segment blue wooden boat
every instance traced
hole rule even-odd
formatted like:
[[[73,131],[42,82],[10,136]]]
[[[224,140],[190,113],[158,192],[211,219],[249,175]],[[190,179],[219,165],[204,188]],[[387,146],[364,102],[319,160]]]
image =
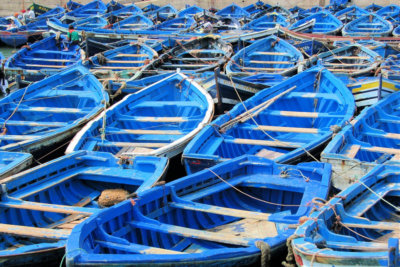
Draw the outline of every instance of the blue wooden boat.
[[[353,5],[341,10],[335,14],[336,17],[344,23],[354,20],[362,16],[367,15],[370,13],[370,12],[366,10],[355,5]]]
[[[328,45],[322,42],[314,40],[310,40],[312,41],[305,41],[297,42],[293,43],[293,46],[301,52],[306,58],[310,58],[315,55],[317,55],[321,53],[329,51],[330,49]]]
[[[81,66],[72,66],[72,67],[31,85],[22,90],[16,91],[4,98],[0,100],[0,104],[1,116],[0,120],[3,134],[0,137],[0,150],[28,152],[35,155],[56,145],[64,142],[71,137],[86,123],[97,115],[104,108],[108,101],[108,95],[103,92],[100,82],[85,68]]]
[[[287,225],[296,223],[300,217],[308,214],[312,208],[311,200],[315,197],[326,198],[329,186],[330,166],[319,163],[303,163],[296,166],[280,165],[268,160],[252,156],[243,156],[201,172],[183,178],[140,194],[138,199],[129,200],[98,213],[73,229],[67,244],[67,266],[142,265],[163,266],[167,265],[182,266],[239,266],[255,264],[261,258],[262,264],[268,264],[267,258],[285,245],[287,238],[295,231]],[[241,191],[232,190],[239,187]]]
[[[163,6],[153,11],[147,12],[146,11],[145,15],[153,20],[158,21],[163,21],[167,20],[176,16],[178,12],[172,5],[168,4],[168,5]]]
[[[366,75],[374,72],[381,62],[383,58],[375,52],[369,49],[364,46],[357,44],[353,44],[344,47],[340,47],[320,54],[310,60],[312,62],[320,64],[324,66],[333,73],[338,74],[352,76]]]
[[[55,17],[59,18],[64,14],[65,10],[64,8],[58,6],[36,17],[34,20],[39,20],[44,18],[49,19],[47,18]]]
[[[370,12],[375,12],[381,9],[383,7],[374,3],[373,3],[371,4],[366,7],[365,6],[365,10],[369,11]]]
[[[151,28],[154,24],[152,20],[141,14],[136,14],[125,19],[117,22],[113,24],[108,27],[109,29],[122,30],[136,30],[147,29]]]
[[[314,6],[308,9],[305,9],[298,12],[298,19],[303,19],[307,17],[317,13],[323,11],[323,7],[319,6]]]
[[[96,55],[89,58],[88,60],[84,61],[83,65],[90,69],[97,77],[102,77],[107,76],[108,77],[113,76],[118,72],[125,71],[131,76],[135,73],[140,71],[145,66],[151,63],[152,60],[158,57],[158,53],[148,46],[143,44],[132,43],[127,45],[110,50]]]
[[[149,12],[154,11],[160,8],[160,6],[153,4],[149,4],[145,6],[142,9],[143,12],[145,13]]]
[[[233,56],[226,66],[226,71],[227,75],[242,76],[247,76],[258,73],[266,73],[287,74],[296,72],[304,58],[302,54],[297,49],[287,42],[273,35],[257,41],[241,50]]]
[[[12,175],[17,173],[27,168],[31,165],[32,161],[32,155],[28,153],[14,152],[0,151],[0,181],[5,178]]]
[[[1,181],[0,222],[1,239],[0,257],[4,265],[22,265],[28,263],[59,262],[64,251],[64,246],[72,228],[92,214],[98,212],[102,206],[107,204],[107,197],[117,199],[126,199],[126,195],[138,193],[150,188],[165,174],[167,163],[167,158],[143,157],[137,157],[124,163],[118,163],[116,158],[108,153],[80,151],[64,156]]]
[[[172,32],[175,31],[179,32],[187,30],[192,27],[193,27],[196,22],[193,17],[189,16],[190,17],[180,17],[168,20],[165,21],[159,24],[154,25],[150,30],[168,31]]]
[[[66,40],[65,36],[53,35],[28,46],[23,48],[8,58],[5,64],[5,73],[9,76],[23,75],[25,81],[36,81],[42,79],[47,76],[53,75],[61,70],[74,64],[81,59],[82,53],[78,45],[72,45]]]
[[[241,32],[241,24],[238,19],[237,19],[233,17],[221,17],[217,22],[213,24],[213,28],[212,32],[215,33],[220,33],[218,34],[225,32],[233,32],[237,31],[238,33]]]
[[[357,183],[345,189],[312,214],[308,220],[296,230],[295,237],[292,242],[294,257],[299,266],[351,266],[355,265],[364,266],[399,266],[400,261],[399,252],[399,242],[398,237],[400,220],[398,216],[399,208],[399,178],[398,167],[381,165],[375,168]]]
[[[107,9],[107,13],[110,13],[121,9],[125,7],[124,5],[120,3],[113,0],[112,0],[106,4]]]
[[[0,31],[0,40],[5,44],[12,47],[17,47],[25,44],[29,41],[34,41],[38,40],[42,38],[42,34],[48,29],[46,22],[46,18],[38,20],[19,27],[4,31]]]
[[[106,18],[103,17],[98,15],[94,15],[87,18],[85,18],[71,23],[67,26],[71,25],[75,27],[73,28],[78,31],[82,29],[86,30],[89,29],[105,28],[108,26],[108,22]],[[57,20],[53,18],[54,19],[50,19],[50,21],[59,21]]]
[[[289,28],[291,30],[297,32],[332,35],[340,31],[343,26],[342,22],[329,12],[325,11],[320,12],[316,13],[298,21],[292,24]]]
[[[382,8],[377,11],[376,10],[376,14],[386,19],[394,18],[398,13],[400,10],[400,6],[399,6],[395,4],[391,4]]]
[[[81,19],[87,18],[94,15],[104,14],[107,10],[107,9],[106,5],[100,0],[93,0],[85,5],[78,7],[77,8],[70,11],[64,15],[60,20],[64,21],[69,24],[69,23],[77,21]]]
[[[212,119],[214,107],[213,101],[206,91],[195,82],[181,73],[175,73],[134,94],[129,95],[86,125],[73,139],[67,149],[67,153],[78,150],[100,151],[109,152],[119,156],[152,155],[172,157],[182,152],[187,143]]]
[[[285,17],[290,19],[293,15],[289,10],[281,6],[272,6],[266,10],[266,14],[271,13],[276,13],[280,14]],[[263,13],[259,13],[258,16],[259,16]],[[256,15],[254,18],[258,18]]]
[[[271,87],[280,83],[284,81],[288,77],[277,74],[255,74],[250,76],[238,77],[238,78],[243,81],[249,82],[253,84],[262,85],[266,87]],[[232,79],[234,78],[233,76]]]
[[[400,63],[399,54],[388,57],[380,66],[381,70],[381,74],[382,72],[383,77],[387,78],[391,80],[398,81],[399,83],[400,79]]]
[[[254,154],[285,163],[298,161],[309,151],[316,149],[331,138],[333,131],[332,126],[341,127],[351,118],[355,110],[354,98],[344,84],[326,69],[319,67],[307,70],[268,89],[261,91],[254,96],[243,102],[238,104],[228,113],[219,117],[201,131],[186,147],[182,156],[187,173],[192,173],[213,165],[244,154]]]
[[[283,27],[288,27],[289,25],[289,21],[283,16],[277,13],[270,13],[257,19],[253,20],[247,24],[243,26],[243,29],[248,29],[256,31],[259,31],[274,28],[278,25],[282,26]]]
[[[77,2],[75,2],[71,0],[69,0],[65,5],[67,10],[68,9],[70,11],[74,10],[82,6],[83,6],[83,5]]]
[[[178,11],[177,17],[186,17],[184,16],[192,17],[196,15],[197,14],[204,12],[204,9],[195,5],[193,5],[184,9],[179,12]]]
[[[213,70],[218,67],[223,66],[232,55],[233,53],[232,47],[227,43],[222,40],[218,35],[207,35],[182,44],[179,41],[177,46],[161,56],[143,69],[142,72],[153,71],[157,73],[165,71],[175,71],[178,67],[181,71],[188,72],[201,73],[201,72]]]
[[[256,3],[248,5],[248,6],[242,8],[247,12],[252,16],[253,16],[258,13],[271,7],[269,4],[265,3],[264,2],[259,0]]]
[[[398,166],[400,152],[398,143],[399,135],[399,131],[398,123],[400,116],[398,108],[400,101],[400,94],[397,92],[387,96],[386,98],[363,110],[354,120],[332,139],[321,155],[323,161],[331,163],[337,174],[335,178],[335,187],[342,189],[346,188],[350,184],[358,180],[374,167],[381,164],[390,165],[394,164]]]
[[[393,29],[392,23],[386,20],[380,16],[372,13],[371,14],[363,16],[357,19],[350,22],[343,27],[342,32],[342,36],[368,36],[372,37],[389,36]]]
[[[223,17],[232,17],[238,19],[244,18],[248,18],[250,17],[250,13],[249,13],[239,6],[234,3],[231,3],[233,4],[229,5],[215,13],[217,15]]]
[[[103,15],[102,16],[108,19],[111,24],[130,17],[139,14],[143,14],[143,12],[140,8],[133,4],[129,4],[131,5],[124,6],[121,8],[117,10],[107,13]]]

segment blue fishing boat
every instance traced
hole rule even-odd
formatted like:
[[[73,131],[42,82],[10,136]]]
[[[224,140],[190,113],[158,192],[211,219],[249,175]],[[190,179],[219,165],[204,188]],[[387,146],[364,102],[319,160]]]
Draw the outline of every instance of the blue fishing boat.
[[[344,84],[325,68],[318,67],[304,71],[266,90],[261,91],[254,96],[243,102],[238,104],[228,113],[221,116],[203,129],[186,147],[182,156],[187,173],[192,173],[243,154],[253,154],[286,163],[299,161],[303,157],[329,140],[336,128],[342,127],[353,115],[355,109],[354,98]]]
[[[100,0],[93,0],[85,5],[78,7],[77,8],[70,11],[64,15],[61,19],[63,21],[67,23],[68,24],[82,19],[87,18],[94,15],[98,15],[106,13],[107,9],[106,5]]]
[[[362,16],[367,15],[370,13],[370,12],[366,10],[355,5],[354,5],[352,6],[351,6],[341,10],[335,14],[336,17],[344,23],[354,20]]]
[[[83,65],[90,69],[97,77],[114,76],[118,72],[125,71],[127,75],[131,76],[142,69],[146,65],[150,64],[152,60],[158,57],[158,53],[148,46],[143,44],[133,43],[127,45],[110,50],[96,55],[83,62]]]
[[[9,76],[23,75],[25,81],[37,81],[47,76],[53,75],[61,70],[74,64],[81,59],[82,53],[78,45],[69,44],[65,37],[61,35],[53,35],[23,48],[8,58],[5,64],[5,73]]]
[[[316,13],[298,21],[292,24],[289,28],[291,30],[297,32],[332,35],[340,31],[343,26],[342,22],[329,12],[325,11],[320,12]]]
[[[298,12],[298,19],[302,19],[317,13],[323,11],[323,7],[319,6],[315,6],[308,9],[305,9]]]
[[[288,27],[289,25],[289,21],[283,16],[277,13],[270,13],[257,19],[253,20],[247,24],[243,26],[243,29],[248,29],[256,31],[259,31],[274,28],[278,25],[284,27]]]
[[[112,205],[114,200],[125,200],[129,194],[135,194],[150,188],[166,174],[167,158],[143,157],[137,157],[126,162],[120,162],[109,153],[79,151],[72,154],[61,157],[1,181],[0,221],[1,243],[0,256],[3,265],[19,265],[48,262],[59,262],[63,254],[66,241],[73,227],[86,219],[90,215],[99,211],[101,207]]]
[[[384,7],[383,7],[377,11],[376,10],[376,15],[378,15],[384,18],[389,20],[390,19],[395,17],[400,11],[400,6],[399,6],[395,4],[391,4]]]
[[[125,7],[124,5],[120,3],[113,0],[112,0],[106,4],[107,9],[107,13],[110,13],[121,9]]]
[[[144,14],[148,17],[155,21],[163,21],[167,20],[176,16],[178,12],[172,5],[168,4],[168,5],[163,6],[153,11],[147,12]]]
[[[64,8],[60,7],[56,7],[36,17],[34,20],[39,20],[44,18],[49,19],[47,18],[55,17],[59,18],[64,14],[65,10]]]
[[[146,13],[153,11],[154,11],[160,8],[160,6],[153,4],[149,4],[145,6],[142,9],[143,12]]]
[[[12,175],[17,173],[27,168],[31,165],[33,159],[31,154],[27,153],[15,152],[0,151],[0,181],[5,178]]]
[[[322,153],[322,160],[331,163],[337,174],[335,178],[335,187],[342,189],[346,188],[350,184],[358,180],[375,166],[382,164],[388,165],[395,164],[399,164],[399,160],[400,152],[398,143],[399,133],[398,122],[400,118],[400,114],[397,108],[400,102],[400,94],[397,92],[387,96],[386,98],[365,109],[347,126],[339,133],[335,136]]]
[[[32,154],[36,155],[54,146],[62,144],[71,137],[86,123],[97,115],[105,106],[108,102],[108,95],[103,92],[102,86],[98,80],[85,68],[81,66],[72,66],[72,67],[31,85],[22,90],[15,91],[0,101],[2,135],[0,137],[0,150],[28,152]]]
[[[306,58],[310,58],[315,55],[317,55],[321,53],[326,52],[330,50],[329,46],[323,42],[318,41],[314,40],[309,41],[305,40],[307,41],[302,41],[293,43],[293,46],[301,52]]]
[[[262,1],[257,1],[256,3],[252,4],[249,5],[243,8],[246,12],[247,12],[252,16],[253,16],[258,13],[271,7],[269,4],[265,3]]]
[[[320,54],[310,60],[310,62],[321,64],[327,68],[327,69],[336,74],[352,76],[365,75],[370,74],[375,71],[383,59],[375,52],[369,49],[364,46],[357,44],[354,44],[343,47],[340,47]]]
[[[383,63],[382,63],[380,67],[382,75],[386,78],[391,80],[400,81],[400,63],[399,54],[388,57]]]
[[[399,189],[399,176],[398,167],[381,165],[375,168],[357,183],[345,189],[312,214],[308,220],[296,230],[294,238],[291,244],[296,261],[299,266],[319,266],[323,267],[334,266],[399,266],[400,261],[399,252],[399,201],[398,195]]]
[[[369,11],[370,12],[375,12],[383,8],[381,7],[383,6],[378,5],[374,3],[371,4],[366,7],[365,6],[365,10]]]
[[[83,6],[83,5],[77,2],[71,1],[73,0],[68,0],[68,1],[65,5],[67,10],[71,11],[76,9],[82,6]]]
[[[271,7],[267,9],[265,14],[272,13],[276,13],[280,14],[285,17],[289,19],[294,15],[287,9],[281,6],[271,6]],[[254,18],[257,18],[263,14],[260,12],[257,17],[256,15]]]
[[[152,20],[141,14],[138,14],[131,16],[123,20],[121,20],[107,27],[107,28],[111,29],[120,30],[138,30],[147,29],[151,28],[154,24]]]
[[[101,16],[96,15],[86,18],[70,23],[67,27],[67,24],[65,24],[67,28],[70,25],[72,25],[76,31],[77,29],[78,31],[82,29],[86,30],[91,28],[94,29],[100,28],[104,28],[108,27],[108,23],[107,19],[106,19]],[[54,19],[50,19],[50,21],[59,21],[57,20],[53,18]]]
[[[192,17],[196,15],[197,14],[204,12],[204,9],[195,5],[193,5],[184,9],[179,12],[178,11],[177,17],[186,17],[184,16]]]
[[[300,65],[304,59],[303,55],[297,49],[287,42],[273,35],[257,41],[241,50],[233,56],[226,66],[226,71],[227,75],[242,76],[248,76],[254,74],[263,73],[287,74],[296,72]]]
[[[13,28],[8,30],[0,31],[0,39],[5,45],[13,47],[18,47],[25,44],[29,41],[35,41],[41,39],[44,32],[48,30],[46,22],[46,18],[38,20],[19,27]]]
[[[248,18],[250,17],[250,13],[249,13],[239,6],[234,3],[231,3],[233,4],[229,5],[215,13],[217,15],[223,17],[232,17],[238,19],[244,18]]]
[[[196,22],[193,17],[189,16],[187,17],[180,17],[168,20],[165,21],[159,24],[154,25],[150,30],[169,31],[175,31],[180,32],[188,29],[194,26],[195,22]]]
[[[114,105],[84,127],[73,139],[67,149],[67,153],[78,150],[100,151],[109,152],[119,157],[141,155],[151,155],[172,157],[182,152],[187,143],[212,119],[214,107],[213,101],[206,91],[195,82],[181,73],[175,73],[134,94],[126,96],[123,100]]]
[[[303,163],[296,166],[279,165],[269,160],[251,156],[243,156],[195,174],[139,194],[137,199],[131,199],[98,213],[73,229],[67,244],[67,266],[108,265],[126,266],[131,265],[143,265],[162,266],[166,265],[183,266],[239,266],[255,264],[261,257],[261,263],[267,265],[269,256],[285,246],[286,240],[294,231],[288,225],[297,223],[299,218],[308,214],[312,208],[312,198],[317,197],[325,199],[328,193],[330,176],[330,165],[318,163]]]
[[[143,12],[140,8],[133,4],[129,4],[131,5],[124,6],[121,8],[117,10],[107,13],[103,15],[102,16],[108,19],[108,20],[111,24],[130,17],[139,14],[143,14]]]
[[[217,35],[206,35],[206,36],[194,39],[194,40],[184,43],[178,42],[177,46],[162,55],[147,66],[141,70],[144,72],[151,71],[158,73],[165,71],[174,71],[178,68],[184,72],[189,72],[200,73],[206,71],[214,70],[215,68],[223,66],[233,54],[232,46],[225,42]]]
[[[368,36],[372,37],[389,36],[393,29],[392,23],[386,20],[380,16],[372,13],[371,14],[365,15],[359,18],[348,23],[343,27],[342,32],[342,36]]]

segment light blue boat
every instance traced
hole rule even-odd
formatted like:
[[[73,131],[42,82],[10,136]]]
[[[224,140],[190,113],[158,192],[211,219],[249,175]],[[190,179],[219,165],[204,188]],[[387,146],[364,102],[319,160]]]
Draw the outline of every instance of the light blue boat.
[[[231,3],[233,4],[229,5],[215,13],[217,15],[223,17],[230,17],[238,19],[245,18],[250,18],[251,15],[241,7],[235,4],[236,3]]]
[[[230,112],[219,117],[201,131],[186,147],[182,156],[187,173],[193,173],[213,165],[244,154],[253,154],[272,159],[278,162],[298,162],[303,157],[329,140],[336,128],[340,128],[352,117],[355,110],[354,98],[345,85],[330,72],[324,68],[319,67],[304,71],[266,90],[261,91],[242,103],[237,104]]]
[[[291,30],[297,32],[320,34],[333,35],[339,31],[340,31],[343,26],[343,23],[329,12],[325,11],[320,12],[316,13],[298,21],[292,24],[289,28]]]
[[[364,15],[368,15],[370,12],[366,10],[355,5],[348,7],[337,12],[335,15],[338,19],[345,23],[346,23],[353,20],[358,18]]]
[[[283,16],[277,13],[270,13],[257,19],[253,20],[247,24],[243,26],[244,30],[248,29],[258,31],[274,28],[278,25],[284,27],[288,27],[289,23],[289,21]]]
[[[389,36],[393,29],[393,26],[391,22],[376,14],[370,13],[372,14],[365,15],[357,19],[350,22],[343,27],[342,32],[342,36],[365,36],[374,37]]]
[[[197,6],[197,5],[193,5],[189,7],[182,10],[183,11],[178,12],[177,17],[192,17],[196,15],[197,14],[201,13],[205,11],[203,8]]]

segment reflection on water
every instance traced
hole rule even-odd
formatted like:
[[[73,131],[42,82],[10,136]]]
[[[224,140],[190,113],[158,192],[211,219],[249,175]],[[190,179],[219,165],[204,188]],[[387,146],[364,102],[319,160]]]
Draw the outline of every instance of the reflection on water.
[[[0,46],[0,51],[6,58],[8,57],[17,51],[18,51],[18,47],[17,49],[10,47],[4,46]]]

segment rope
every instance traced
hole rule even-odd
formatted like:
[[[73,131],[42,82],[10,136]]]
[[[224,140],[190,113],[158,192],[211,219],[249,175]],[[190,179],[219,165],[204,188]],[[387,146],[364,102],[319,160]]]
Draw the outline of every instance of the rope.
[[[375,195],[381,200],[393,208],[397,211],[399,212],[400,210],[400,208],[395,206],[395,205],[389,202],[374,191],[364,183],[362,181],[358,180],[357,182],[364,186],[367,189],[372,193]]]
[[[261,253],[261,260],[260,258],[261,267],[268,267],[270,259],[270,248],[269,244],[268,244],[263,241],[259,240],[255,242],[256,247],[260,249]]]
[[[25,89],[23,94],[16,107],[11,114],[4,122],[2,128],[3,133],[5,134],[6,132],[6,124],[9,119],[11,119],[11,117],[15,114],[19,107],[23,99],[24,98],[28,88],[30,87],[28,85]],[[0,142],[1,144],[1,139]],[[13,103],[12,101],[11,103]]]
[[[295,239],[301,237],[301,236],[294,234],[287,239],[286,244],[288,249],[288,253],[285,260],[281,264],[285,267],[296,267],[295,259],[294,256],[292,243],[293,239]]]

